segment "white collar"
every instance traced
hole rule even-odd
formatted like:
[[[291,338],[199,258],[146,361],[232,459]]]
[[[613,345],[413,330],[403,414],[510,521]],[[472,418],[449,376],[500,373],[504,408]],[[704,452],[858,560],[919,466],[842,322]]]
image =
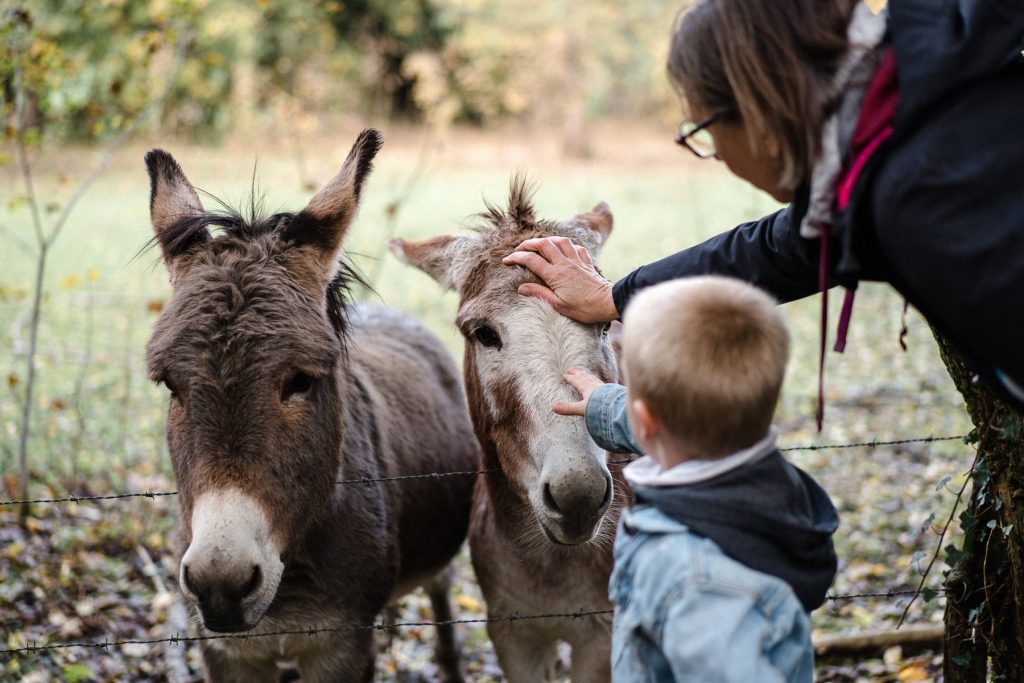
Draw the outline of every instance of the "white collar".
[[[663,471],[651,456],[645,456],[625,467],[623,473],[628,482],[633,486],[648,486],[661,487],[692,484],[708,480],[748,463],[754,462],[772,453],[775,449],[778,430],[772,425],[764,438],[751,446],[722,458],[710,460],[689,460]]]

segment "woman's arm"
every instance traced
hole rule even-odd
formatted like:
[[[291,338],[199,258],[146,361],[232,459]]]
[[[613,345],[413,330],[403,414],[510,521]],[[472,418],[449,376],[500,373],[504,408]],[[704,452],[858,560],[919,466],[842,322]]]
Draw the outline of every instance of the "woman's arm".
[[[792,216],[794,208],[790,205],[775,213],[755,221],[742,224],[729,231],[658,261],[638,268],[615,284],[612,293],[616,309],[622,312],[634,293],[645,287],[676,278],[693,275],[716,274],[738,278],[764,289],[783,303],[804,297],[817,292],[819,241],[802,238]]]
[[[633,294],[642,288],[668,280],[692,275],[717,274],[736,277],[764,289],[782,302],[803,298],[817,291],[819,240],[800,238],[798,226],[793,224],[801,213],[793,204],[764,218],[739,225],[732,230],[658,261],[638,268],[613,286],[598,273],[585,249],[574,245],[565,237],[550,237],[527,240],[503,261],[506,265],[523,265],[544,281],[544,285],[529,283],[520,287],[520,294],[538,297],[548,302],[563,315],[587,323],[611,320],[621,315]]]

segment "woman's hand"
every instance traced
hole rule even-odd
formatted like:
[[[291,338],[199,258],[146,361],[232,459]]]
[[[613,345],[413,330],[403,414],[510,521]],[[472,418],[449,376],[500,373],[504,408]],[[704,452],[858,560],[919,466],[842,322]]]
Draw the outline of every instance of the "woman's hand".
[[[607,322],[619,318],[612,296],[612,285],[598,273],[587,249],[576,245],[568,238],[556,236],[530,239],[521,243],[514,252],[503,259],[505,265],[519,265],[525,267],[542,280],[545,284],[525,283],[518,288],[519,294],[538,298],[547,302],[561,314],[583,323]]]
[[[557,403],[553,405],[553,410],[556,414],[571,416],[584,416],[587,402],[595,389],[604,384],[601,380],[583,369],[569,368],[563,376],[563,380],[574,388],[581,396],[581,400],[569,403]]]

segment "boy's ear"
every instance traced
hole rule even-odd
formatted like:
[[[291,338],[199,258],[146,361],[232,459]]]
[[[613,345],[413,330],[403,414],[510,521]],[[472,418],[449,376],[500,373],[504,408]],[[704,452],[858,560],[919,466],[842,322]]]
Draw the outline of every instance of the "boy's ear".
[[[575,227],[583,227],[583,234],[573,234],[574,240],[589,250],[593,259],[597,260],[604,245],[613,230],[613,215],[607,203],[601,202],[588,212],[579,214],[567,222]]]
[[[472,255],[476,252],[477,240],[469,236],[459,236],[449,235],[431,238],[417,242],[409,242],[401,238],[391,238],[388,242],[389,249],[400,261],[419,269],[435,280],[446,291],[451,289],[460,290],[472,267]]]
[[[315,268],[324,282],[331,282],[337,270],[339,253],[344,238],[357,212],[363,183],[372,169],[372,161],[382,145],[380,133],[373,129],[366,129],[359,135],[337,175],[315,194],[304,209],[294,216],[285,230],[283,238],[293,242],[296,246],[308,248],[315,257]]]
[[[649,450],[654,450],[647,447],[652,439],[657,437],[661,430],[662,426],[660,421],[650,410],[646,401],[641,398],[630,399],[633,416],[636,422],[635,429],[635,435],[639,443]]]

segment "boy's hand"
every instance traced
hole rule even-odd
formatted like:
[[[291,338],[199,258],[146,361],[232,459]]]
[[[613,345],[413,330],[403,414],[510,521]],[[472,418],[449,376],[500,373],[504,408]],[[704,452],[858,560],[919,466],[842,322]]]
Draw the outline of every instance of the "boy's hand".
[[[566,403],[557,403],[553,405],[553,410],[556,414],[571,416],[584,416],[587,402],[592,392],[605,383],[585,370],[570,367],[563,376],[563,380],[572,386],[581,396],[581,401]]]

